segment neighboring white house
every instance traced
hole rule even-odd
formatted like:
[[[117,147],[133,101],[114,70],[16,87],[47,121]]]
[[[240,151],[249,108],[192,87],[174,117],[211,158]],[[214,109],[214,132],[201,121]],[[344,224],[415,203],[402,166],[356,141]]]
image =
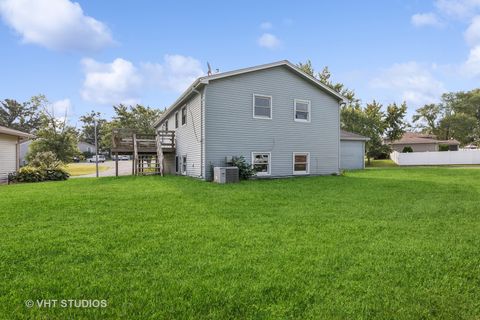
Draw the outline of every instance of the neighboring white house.
[[[0,183],[4,183],[7,182],[8,174],[15,171],[19,168],[19,156],[20,142],[24,139],[32,138],[33,135],[16,130],[1,126],[0,127]]]
[[[175,131],[175,147],[172,152],[164,153],[165,172],[186,175],[211,180],[214,166],[226,166],[231,156],[242,156],[258,170],[257,176],[268,177],[307,175],[338,174],[342,166],[341,159],[340,106],[344,101],[344,97],[329,87],[304,72],[287,60],[198,78],[154,124],[157,131]],[[357,140],[345,140],[346,153],[352,160],[343,164],[357,168],[363,168],[364,137],[357,137]]]
[[[95,152],[95,145],[91,144],[87,142],[80,141],[77,145],[80,152],[85,153],[89,153],[94,154]]]

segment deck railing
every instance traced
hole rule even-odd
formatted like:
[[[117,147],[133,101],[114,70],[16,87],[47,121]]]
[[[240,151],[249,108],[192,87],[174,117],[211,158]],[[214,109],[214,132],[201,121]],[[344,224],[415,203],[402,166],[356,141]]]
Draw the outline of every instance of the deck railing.
[[[158,131],[157,133],[163,148],[175,148],[175,131]]]
[[[112,151],[125,152],[134,152],[134,141],[136,141],[136,147],[138,152],[153,152],[157,149],[157,144],[156,140],[157,136],[154,134],[136,134],[130,131],[116,129],[113,131],[112,140]],[[163,149],[175,149],[175,131],[158,131],[158,136],[160,140]]]

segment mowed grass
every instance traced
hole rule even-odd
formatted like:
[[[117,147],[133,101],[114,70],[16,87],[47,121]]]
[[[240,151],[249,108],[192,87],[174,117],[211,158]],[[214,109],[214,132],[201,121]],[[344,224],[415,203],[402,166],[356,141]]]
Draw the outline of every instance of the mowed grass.
[[[435,168],[350,171],[346,175],[242,182],[234,185],[219,185],[182,177],[129,177],[74,180],[0,187],[0,314],[2,319],[422,319],[480,319],[480,170]],[[25,299],[107,299],[107,308],[26,308]]]
[[[78,176],[83,175],[92,174],[96,172],[96,168],[95,163],[70,163],[65,166],[66,171],[72,176]],[[108,170],[108,166],[102,165],[99,164],[99,172],[105,171]]]
[[[390,167],[396,167],[398,166],[396,163],[389,159],[385,159],[379,160],[371,159],[369,164],[366,159],[365,162],[365,166],[368,167],[372,167],[376,168],[377,167],[381,168]]]

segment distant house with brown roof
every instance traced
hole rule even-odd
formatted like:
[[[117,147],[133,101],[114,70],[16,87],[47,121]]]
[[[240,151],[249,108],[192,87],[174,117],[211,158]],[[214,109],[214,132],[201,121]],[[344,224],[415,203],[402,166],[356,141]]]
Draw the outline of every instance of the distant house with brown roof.
[[[418,133],[414,132],[406,132],[401,139],[391,142],[386,139],[385,143],[391,146],[394,151],[401,152],[403,151],[405,147],[411,147],[414,152],[430,152],[439,151],[439,145],[447,145],[450,151],[458,151],[460,143],[456,139],[444,140],[439,140],[435,135]]]

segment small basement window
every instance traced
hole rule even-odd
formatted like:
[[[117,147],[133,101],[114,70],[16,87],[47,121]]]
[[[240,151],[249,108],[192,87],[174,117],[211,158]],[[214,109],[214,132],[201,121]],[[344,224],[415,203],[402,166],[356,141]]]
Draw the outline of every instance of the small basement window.
[[[293,175],[309,174],[309,158],[310,154],[308,153],[293,153]]]
[[[268,119],[272,119],[272,97],[270,96],[260,95],[254,94],[253,105],[253,118]]]
[[[303,100],[295,99],[294,102],[294,120],[298,122],[310,122],[311,106],[311,104],[309,100]]]
[[[187,122],[187,111],[186,106],[182,108],[181,112],[182,122],[182,126],[186,124]]]
[[[271,173],[271,153],[267,152],[263,153],[264,152],[253,152],[252,155],[252,165],[253,167],[256,171],[256,175],[259,176],[263,176],[270,175]]]

